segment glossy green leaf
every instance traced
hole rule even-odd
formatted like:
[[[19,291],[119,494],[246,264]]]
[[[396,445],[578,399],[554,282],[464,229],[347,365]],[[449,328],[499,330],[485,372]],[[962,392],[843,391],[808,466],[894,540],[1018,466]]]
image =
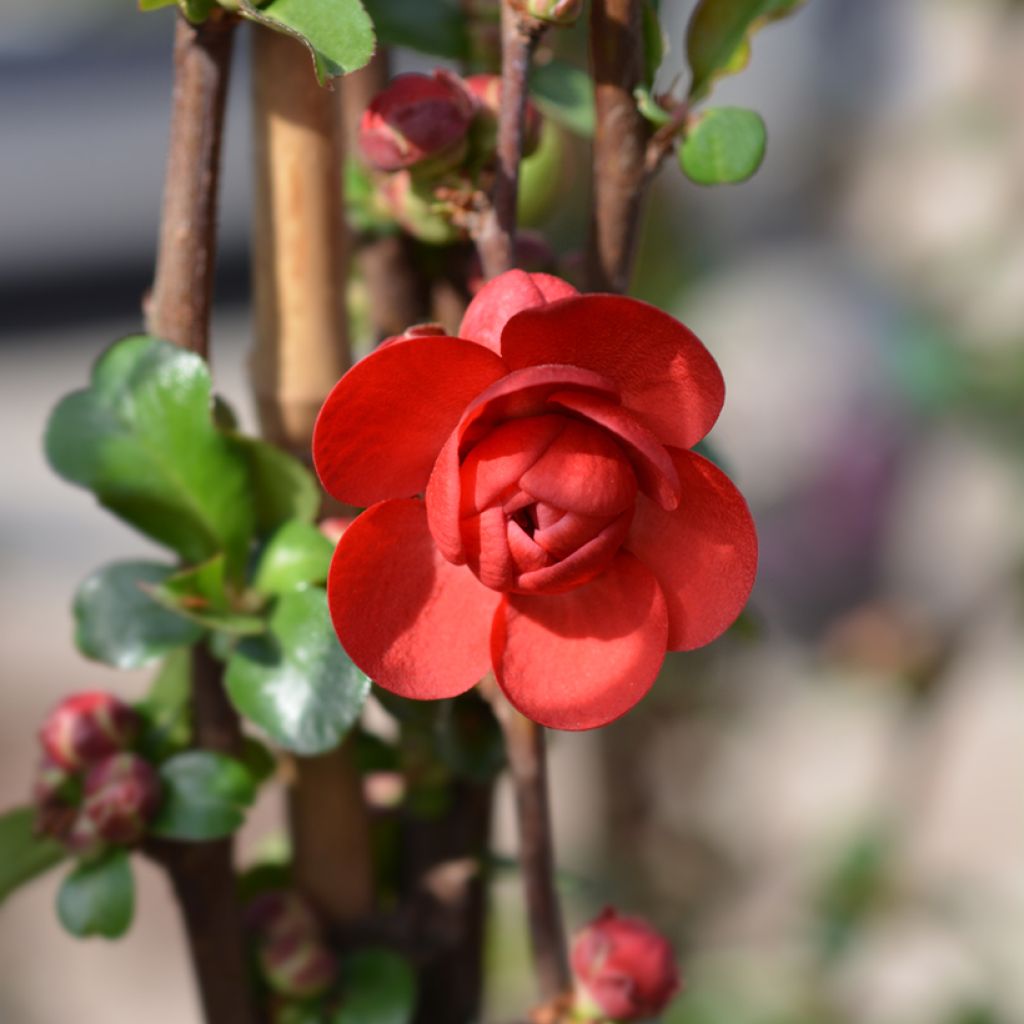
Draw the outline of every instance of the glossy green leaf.
[[[764,157],[766,138],[764,122],[756,112],[740,108],[725,107],[708,109],[688,128],[686,137],[678,152],[680,165],[688,177],[698,184],[709,185],[738,183],[748,179],[757,171]]]
[[[321,498],[319,486],[313,474],[294,457],[260,439],[231,433],[228,437],[234,449],[243,459],[248,469],[250,498],[253,504],[257,530],[260,536],[266,536],[291,519],[312,522],[318,514]]]
[[[167,838],[191,841],[202,841],[228,836],[243,824],[246,810],[255,799],[256,787],[249,769],[237,760],[215,752],[192,750],[176,755],[160,766],[160,773],[163,789],[161,809],[151,829],[154,834]]]
[[[310,52],[318,80],[323,84],[326,80],[357,70],[367,64],[373,55],[376,44],[373,23],[359,0],[272,0],[259,4],[246,0],[240,0],[241,11],[247,17],[274,30],[284,32],[302,42]]]
[[[331,1018],[331,1024],[409,1024],[413,1016],[416,999],[416,986],[415,975],[407,960],[392,951],[381,949],[365,949],[351,954],[342,963],[342,990],[344,995],[340,1005]]]
[[[723,74],[733,73],[745,66],[749,55],[749,36],[765,24],[793,13],[806,0],[700,0],[693,12],[687,29],[686,48],[692,75],[690,94],[692,98],[700,98],[708,92],[715,78]]]
[[[658,69],[661,65],[668,49],[666,34],[661,26],[657,4],[647,0],[642,5],[642,23],[645,77],[645,81],[648,87],[652,86]]]
[[[456,60],[463,59],[469,55],[466,14],[457,0],[366,0],[366,6],[381,44],[406,47],[425,53]]]
[[[93,573],[79,587],[75,596],[73,608],[76,625],[75,640],[80,651],[86,656],[120,668],[136,668],[150,663],[176,648],[196,642],[204,631],[200,626],[158,604],[146,590],[165,582],[175,572],[172,567],[146,561],[129,561],[110,564]]]
[[[202,358],[169,343],[147,336],[133,336],[113,344],[94,365],[90,387],[63,398],[52,414],[46,432],[46,453],[54,469],[64,478],[92,490],[102,504],[152,538],[177,551],[187,562],[198,563],[221,551],[226,552],[233,573],[242,571],[253,526],[253,515],[245,464],[211,421],[210,375]]]
[[[304,584],[321,584],[326,581],[334,546],[316,526],[296,519],[283,525],[268,541],[261,555],[253,584],[256,589],[267,594],[282,594]]]
[[[119,849],[109,852],[97,859],[81,863],[65,878],[58,893],[57,904],[58,917],[66,930],[76,937],[99,936],[110,939],[118,938],[126,932],[133,918],[135,895],[134,880],[127,851]]]
[[[67,855],[64,847],[53,839],[35,835],[35,811],[31,808],[23,807],[10,810],[0,815],[0,903],[15,889],[28,882],[57,864]]]
[[[589,75],[579,68],[559,60],[554,60],[533,69],[530,80],[532,98],[543,114],[579,135],[593,136],[595,124],[595,111],[593,85]]]
[[[347,656],[338,641],[331,624],[324,590],[313,587],[281,595],[271,615],[269,633],[263,637],[248,639],[239,644],[227,666],[225,683],[234,707],[285,748],[307,756],[334,748],[357,720],[369,692],[369,681]]]
[[[145,697],[135,706],[143,718],[144,726],[138,749],[143,756],[155,762],[164,760],[188,746],[191,736],[190,686],[192,653],[190,649],[180,649],[173,652],[164,660]]]

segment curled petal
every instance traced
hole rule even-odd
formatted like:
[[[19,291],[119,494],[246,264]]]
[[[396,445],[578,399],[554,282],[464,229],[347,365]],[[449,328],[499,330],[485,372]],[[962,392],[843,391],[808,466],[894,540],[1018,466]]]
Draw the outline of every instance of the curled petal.
[[[724,385],[719,368],[709,352],[689,329],[654,307],[634,299],[611,295],[587,295],[525,310],[509,320],[501,337],[501,355],[513,370],[542,363],[564,363],[597,372],[615,382],[623,404],[662,442],[683,448],[691,447],[711,429],[724,401]]]
[[[634,520],[625,546],[644,562],[657,578],[666,599],[669,617],[669,650],[691,650],[707,644],[724,632],[745,606],[754,582],[757,562],[757,535],[746,501],[732,483],[714,464],[690,451],[670,450],[680,479],[682,497],[679,508],[669,513],[642,496],[638,498]]]
[[[484,285],[471,302],[467,309],[459,329],[460,336],[474,341],[498,353],[502,331],[509,318],[523,310],[579,294],[574,287],[561,279],[544,273],[529,273],[516,269],[501,274]]]
[[[512,704],[531,720],[553,728],[575,730],[599,727],[622,715],[647,693],[663,661],[668,624],[664,598],[652,573],[632,556],[621,552],[606,572],[574,590],[554,595],[509,594],[495,617],[492,645],[496,679]]]
[[[424,491],[436,456],[467,406],[478,394],[506,373],[502,362],[493,353],[462,339],[439,336],[421,336],[373,352],[347,372],[330,393],[318,417],[312,439],[315,466],[326,490],[340,501],[363,507],[384,499],[410,496]]]
[[[512,584],[516,571],[508,538],[504,511],[497,505],[462,521],[462,535],[467,557],[467,564],[484,585],[495,590],[507,590]]]
[[[341,539],[332,561],[328,583],[328,597],[332,619],[338,636],[353,661],[378,684],[406,698],[427,699],[451,697],[470,689],[491,667],[488,639],[500,595],[482,585],[467,568],[452,565],[438,553],[428,529],[422,500],[406,499],[379,503],[360,515]]]

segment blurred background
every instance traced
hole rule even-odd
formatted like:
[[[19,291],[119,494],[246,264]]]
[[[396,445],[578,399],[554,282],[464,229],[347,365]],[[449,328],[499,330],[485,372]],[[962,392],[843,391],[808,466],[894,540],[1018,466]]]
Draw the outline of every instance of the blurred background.
[[[556,736],[553,746],[558,847],[573,924],[610,902],[651,917],[677,941],[688,985],[667,1024],[1021,1024],[1024,1015],[1024,14],[1013,0],[812,0],[800,14],[759,34],[749,70],[716,90],[715,102],[755,106],[770,128],[766,164],[749,185],[699,190],[667,164],[650,198],[635,290],[694,327],[723,366],[729,397],[711,443],[751,503],[763,542],[760,576],[748,619],[708,651],[669,658],[663,678],[637,710],[599,734]],[[146,551],[146,544],[51,474],[41,455],[41,429],[56,398],[85,381],[90,362],[113,339],[136,330],[154,253],[169,107],[171,14],[142,15],[98,0],[6,0],[0,51],[0,424],[6,480],[0,505],[0,643],[4,692],[0,731],[0,807],[25,802],[35,760],[34,729],[59,695],[90,686],[138,696],[146,679],[84,662],[72,645],[69,603],[73,587],[100,562]],[[188,1024],[198,1018],[176,913],[162,876],[141,864],[139,908],[131,933],[117,945],[67,938],[52,913],[56,874],[13,896],[0,910],[0,1022]],[[246,40],[241,39],[230,102],[213,359],[219,387],[254,425],[247,393],[249,195]],[[517,879],[509,873],[497,890],[490,948],[493,1020],[515,1013],[529,990]],[[563,254],[580,247],[582,210],[563,195],[535,216]],[[671,50],[658,82],[665,88],[677,73],[689,0],[662,2]],[[251,821],[242,846],[253,850],[278,820],[272,793]],[[585,180],[584,148],[565,139],[558,181]],[[514,852],[514,832],[500,813],[497,847]]]

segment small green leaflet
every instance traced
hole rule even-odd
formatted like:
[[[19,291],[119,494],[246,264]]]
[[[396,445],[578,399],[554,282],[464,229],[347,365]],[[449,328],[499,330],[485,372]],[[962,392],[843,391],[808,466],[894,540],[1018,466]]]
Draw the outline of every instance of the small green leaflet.
[[[416,987],[415,976],[408,962],[398,954],[385,949],[365,949],[351,954],[342,963],[342,980],[344,999],[330,1019],[331,1024],[408,1024],[412,1020],[416,999]]]
[[[95,859],[81,863],[66,876],[59,890],[57,901],[58,916],[65,929],[76,937],[100,936],[109,939],[118,938],[126,932],[133,918],[135,894],[134,880],[127,851],[117,848]]]
[[[151,829],[153,834],[166,838],[190,841],[201,841],[222,838],[231,834],[243,823],[246,811],[256,797],[256,786],[250,770],[239,761],[212,751],[191,750],[174,756],[160,766],[160,776],[163,789],[161,809]]]
[[[731,184],[744,181],[755,173],[763,160],[766,138],[764,122],[756,112],[740,108],[724,107],[707,109],[688,128],[686,137],[678,152],[681,167],[690,179],[701,185]]]
[[[35,835],[35,811],[28,807],[20,807],[0,814],[0,903],[15,889],[35,878],[60,862],[67,855],[64,847],[53,839]]]
[[[316,526],[296,519],[284,524],[268,541],[261,555],[253,583],[256,590],[266,594],[282,594],[304,584],[322,584],[326,581],[334,546]]]

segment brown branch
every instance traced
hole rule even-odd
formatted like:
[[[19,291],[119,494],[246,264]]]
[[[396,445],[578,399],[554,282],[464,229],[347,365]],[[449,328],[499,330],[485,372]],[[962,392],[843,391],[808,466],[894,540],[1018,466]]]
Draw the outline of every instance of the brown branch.
[[[531,59],[545,27],[543,23],[517,11],[512,0],[503,0],[501,13],[502,35],[502,83],[498,125],[496,179],[490,203],[480,214],[473,233],[486,277],[492,278],[514,266],[519,174],[523,148],[525,111],[528,97],[528,78]]]
[[[593,164],[594,209],[591,229],[592,243],[588,248],[588,283],[590,290],[625,292],[629,286],[636,246],[642,199],[649,176],[647,169],[647,145],[650,127],[639,111],[633,93],[644,81],[644,60],[641,0],[591,0],[591,59],[595,84],[596,124]]]
[[[546,749],[544,728],[521,716],[496,688],[492,688],[492,705],[504,733],[509,767],[513,783],[520,841],[520,860],[525,888],[533,958],[541,999],[547,1002],[564,995],[572,986],[567,958],[565,930],[555,884],[555,864],[548,787]]]
[[[225,105],[236,19],[216,9],[205,23],[195,26],[179,15],[174,46],[174,84],[169,149],[160,234],[153,289],[144,304],[148,330],[207,358],[209,347],[209,323],[215,261],[217,192]],[[231,839],[204,843],[150,842],[146,850],[167,869],[181,909],[205,1018],[211,1024],[253,1024],[256,1019],[245,954],[241,917],[236,897]],[[223,691],[221,666],[202,644],[192,650],[192,715],[196,747],[237,754],[241,739],[238,720]]]

